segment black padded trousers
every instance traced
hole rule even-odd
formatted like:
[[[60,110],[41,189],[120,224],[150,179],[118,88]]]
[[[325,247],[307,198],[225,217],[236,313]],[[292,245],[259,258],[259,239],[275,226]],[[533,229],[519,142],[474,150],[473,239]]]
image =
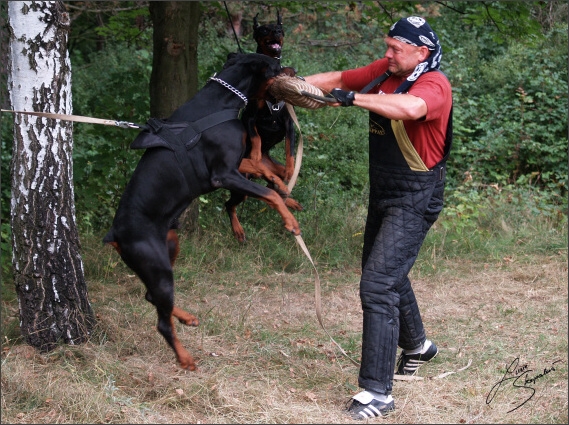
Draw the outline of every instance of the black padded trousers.
[[[416,259],[428,230],[436,220],[443,206],[444,184],[444,168],[426,172],[416,172],[408,170],[370,167],[370,200],[364,238],[360,292],[363,314],[362,357],[358,382],[360,387],[386,395],[391,393],[398,344],[402,348],[410,350],[419,347],[426,339],[425,333],[417,302],[408,275]]]

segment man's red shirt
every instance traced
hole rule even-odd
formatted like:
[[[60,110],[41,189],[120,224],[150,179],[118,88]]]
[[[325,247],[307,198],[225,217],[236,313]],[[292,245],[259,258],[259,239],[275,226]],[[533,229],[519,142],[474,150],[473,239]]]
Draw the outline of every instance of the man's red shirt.
[[[407,92],[424,100],[427,106],[427,115],[423,120],[404,121],[404,126],[409,137],[418,154],[428,168],[432,168],[443,158],[447,126],[452,104],[452,91],[450,83],[444,74],[440,72],[428,72],[421,75]],[[366,66],[342,72],[342,81],[350,90],[359,91],[374,79],[388,70],[388,62],[386,58],[382,58]],[[378,87],[374,87],[369,93],[380,93],[391,94],[403,83],[404,79],[392,75]]]

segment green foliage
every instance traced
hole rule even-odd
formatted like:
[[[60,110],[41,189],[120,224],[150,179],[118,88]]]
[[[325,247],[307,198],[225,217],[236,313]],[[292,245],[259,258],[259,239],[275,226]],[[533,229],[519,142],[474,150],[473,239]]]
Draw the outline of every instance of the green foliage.
[[[567,27],[552,30],[534,47],[515,43],[510,45],[504,55],[485,62],[475,69],[477,77],[459,82],[455,95],[455,115],[454,146],[452,156],[453,177],[456,181],[466,174],[476,181],[487,184],[516,184],[524,186],[535,186],[552,192],[564,198],[567,192],[567,48]]]
[[[557,9],[547,9],[543,2],[365,2],[229,2],[228,9],[243,13],[242,32],[238,45],[229,26],[226,11],[221,3],[203,2],[198,47],[200,88],[222,66],[228,53],[236,51],[253,52],[256,48],[252,35],[253,17],[258,14],[259,23],[275,22],[277,8],[283,17],[285,35],[282,64],[295,67],[300,75],[362,66],[384,54],[383,39],[391,24],[401,16],[417,13],[426,17],[440,36],[443,46],[443,70],[452,82],[454,97],[454,145],[449,166],[447,208],[458,216],[476,219],[476,205],[487,195],[484,188],[496,187],[500,190],[509,187],[539,191],[543,209],[565,210],[567,183],[567,23],[549,18]],[[121,2],[121,10],[91,11],[91,5],[73,21],[70,46],[73,75],[74,114],[144,123],[149,117],[148,87],[152,64],[151,31],[148,10],[137,2]],[[367,114],[356,108],[324,108],[316,111],[296,108],[305,145],[302,170],[293,194],[306,208],[298,217],[322,218],[310,216],[367,204]],[[128,149],[137,131],[76,123],[74,127],[74,173],[77,217],[82,230],[99,233],[108,228],[119,198],[142,152]],[[244,221],[259,220],[249,230],[268,227],[277,214],[260,214],[266,205],[252,199],[243,206]],[[211,210],[218,216],[228,195],[224,190],[200,197],[203,214],[200,223],[208,228]],[[10,130],[2,120],[2,179],[9,182]],[[2,217],[9,216],[9,185],[2,187]],[[282,159],[282,147],[276,146],[274,156]],[[562,15],[563,4],[556,3]]]
[[[493,42],[493,44],[502,44],[511,39],[518,39],[524,37],[537,35],[541,29],[539,22],[532,18],[532,13],[531,2],[506,2],[494,1],[492,2],[485,2],[481,6],[480,2],[453,2],[452,6],[455,11],[460,13],[460,18],[461,24],[466,26],[465,31],[469,37],[474,36],[475,40],[479,34],[486,33],[488,40]],[[470,32],[471,28],[475,30],[475,35]],[[539,2],[532,2],[537,6]]]
[[[78,124],[74,126],[74,172],[76,208],[79,223],[84,231],[108,228],[125,186],[142,152],[133,150],[128,147],[136,135],[136,130],[124,129],[98,125]],[[146,50],[135,50],[122,43],[90,56],[89,63],[74,70],[73,88],[74,109],[76,114],[139,123],[144,123],[149,117],[149,98],[148,87],[151,68],[151,57]]]
[[[105,25],[97,26],[95,29],[96,34],[110,41],[118,42],[135,43],[140,46],[148,46],[151,42],[151,32],[146,30],[151,26],[150,16],[148,7],[144,6],[139,8],[133,7],[133,9],[121,11],[109,17],[108,21]],[[122,2],[124,6],[128,6],[131,2]]]
[[[10,209],[11,201],[11,181],[10,168],[12,153],[13,127],[13,118],[12,114],[2,112],[0,115],[0,157],[1,164],[0,173],[0,197],[0,272],[2,276],[8,276],[12,269],[11,229],[10,219],[11,215]],[[2,284],[0,288],[3,291],[4,286]]]
[[[567,250],[567,213],[555,206],[561,201],[549,192],[534,188],[509,185],[499,189],[498,185],[474,187],[474,183],[470,182],[458,190],[449,191],[446,205],[437,223],[437,229],[425,240],[425,249],[430,250],[434,244],[443,245],[442,239],[447,240],[447,249],[439,249],[448,258],[458,258],[467,255],[471,258],[497,257],[501,258],[515,251],[520,255],[538,255]],[[448,241],[452,241],[452,248],[448,246]]]

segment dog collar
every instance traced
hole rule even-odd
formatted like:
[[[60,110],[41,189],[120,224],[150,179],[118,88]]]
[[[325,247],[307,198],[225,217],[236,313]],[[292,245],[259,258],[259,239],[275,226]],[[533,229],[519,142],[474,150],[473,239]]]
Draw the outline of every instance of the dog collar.
[[[238,90],[223,80],[220,79],[216,77],[210,77],[209,80],[211,80],[215,81],[219,83],[234,93],[238,96],[245,102],[245,107],[248,103],[248,100],[246,96]]]

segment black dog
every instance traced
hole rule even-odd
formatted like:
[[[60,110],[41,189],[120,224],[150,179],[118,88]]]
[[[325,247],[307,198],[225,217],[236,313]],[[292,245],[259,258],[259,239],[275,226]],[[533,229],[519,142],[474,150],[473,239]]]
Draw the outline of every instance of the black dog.
[[[288,190],[282,181],[289,181],[293,175],[294,165],[295,132],[293,121],[284,101],[278,103],[266,100],[262,107],[248,107],[244,112],[242,119],[248,130],[247,148],[245,156],[253,162],[241,164],[240,171],[247,173],[250,178],[259,177],[250,166],[261,161],[264,167],[270,170],[272,174],[278,176],[278,179],[273,178],[269,185],[279,192],[284,198],[286,206],[295,210],[302,210],[302,206],[296,201],[288,196]],[[281,58],[284,35],[281,16],[277,12],[277,24],[259,25],[255,15],[253,37],[257,44],[256,52],[280,60]],[[244,194],[236,192],[231,192],[231,197],[225,204],[235,237],[241,242],[245,242],[245,234],[236,214],[236,207],[247,198]],[[269,151],[284,139],[285,141],[285,162],[284,166],[269,155]]]
[[[193,199],[203,194],[222,188],[263,200],[281,214],[286,229],[296,235],[300,234],[299,225],[286,206],[281,196],[272,190],[245,178],[238,170],[244,154],[246,130],[238,117],[239,112],[248,99],[256,99],[248,104],[262,103],[268,84],[284,70],[276,59],[254,53],[245,55],[230,54],[222,71],[208,82],[194,97],[179,108],[165,121],[149,119],[146,129],[133,141],[132,148],[146,148],[122,196],[111,228],[103,240],[115,247],[123,260],[139,277],[147,288],[146,299],[156,307],[158,318],[158,330],[175,352],[181,368],[195,370],[195,361],[179,341],[174,328],[173,316],[186,325],[196,326],[199,322],[196,317],[174,306],[174,287],[172,267],[178,253],[178,240],[172,225]]]

